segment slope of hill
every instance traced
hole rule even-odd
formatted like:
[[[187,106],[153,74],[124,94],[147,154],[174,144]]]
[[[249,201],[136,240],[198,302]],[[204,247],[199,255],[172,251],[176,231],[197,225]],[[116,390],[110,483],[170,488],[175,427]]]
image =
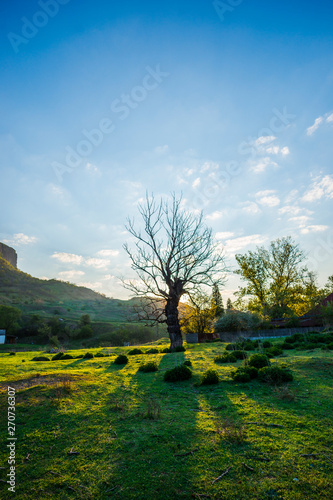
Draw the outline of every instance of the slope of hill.
[[[90,314],[92,320],[106,321],[110,322],[123,322],[127,320],[128,315],[131,304],[131,300],[127,301],[108,298],[87,288],[78,286],[65,282],[54,280],[42,280],[31,276],[13,267],[5,260],[0,257],[0,304],[17,307],[25,314],[37,313],[43,316],[48,316],[56,314],[71,319],[77,319],[83,314]]]

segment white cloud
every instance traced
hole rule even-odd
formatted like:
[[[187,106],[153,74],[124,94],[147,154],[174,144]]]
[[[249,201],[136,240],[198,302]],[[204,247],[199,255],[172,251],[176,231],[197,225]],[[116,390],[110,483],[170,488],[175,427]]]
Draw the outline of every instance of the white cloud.
[[[256,193],[257,202],[261,205],[267,206],[270,207],[274,207],[280,204],[280,199],[275,195],[275,191],[273,190],[264,190],[266,191],[261,191]]]
[[[288,147],[286,146],[280,149],[281,154],[285,156],[291,153],[290,152],[290,151]]]
[[[97,291],[101,290],[103,286],[101,282],[81,282],[76,284],[79,286],[80,286],[91,289]]]
[[[323,225],[309,225],[309,226],[302,228],[301,231],[302,234],[306,234],[310,232],[321,232],[327,230],[329,226]]]
[[[275,136],[260,136],[255,142],[256,145],[258,146],[269,143],[277,139],[276,138]]]
[[[83,263],[83,257],[79,255],[67,253],[55,252],[51,257],[56,259],[63,263],[70,263],[74,264],[79,265]]]
[[[310,219],[310,217],[305,215],[300,215],[302,216],[298,216],[289,218],[289,221],[291,221],[296,223],[300,226],[298,227],[303,227],[307,224]]]
[[[98,255],[102,257],[115,257],[119,255],[119,251],[117,250],[108,249],[105,249],[98,251],[97,254]]]
[[[200,169],[201,174],[202,173],[205,172],[209,170],[217,170],[219,168],[219,164],[215,162],[208,162],[208,161],[204,163]]]
[[[206,215],[206,219],[211,220],[215,220],[219,219],[223,216],[223,212],[221,211],[216,211],[210,214]]]
[[[224,240],[230,238],[231,238],[235,235],[234,234],[233,232],[228,232],[228,231],[226,232],[217,232],[215,236],[217,240]]]
[[[277,155],[278,154],[280,150],[279,146],[270,146],[266,148],[266,152],[269,154],[273,154]]]
[[[192,186],[194,188],[198,187],[200,185],[201,181],[200,177],[197,178],[193,181]]]
[[[333,113],[327,113],[322,116],[320,116],[317,118],[315,120],[314,124],[306,129],[306,132],[308,136],[311,136],[319,127],[325,123],[329,124],[333,122]]]
[[[101,269],[106,267],[110,265],[110,260],[106,259],[93,258],[89,258],[84,261],[85,265],[93,267],[96,269]]]
[[[327,175],[322,178],[323,179],[317,178],[313,181],[312,186],[304,195],[302,198],[303,201],[308,202],[312,202],[320,199],[324,197],[331,199],[333,198],[333,175]]]
[[[29,236],[22,233],[15,233],[11,239],[3,239],[3,243],[7,244],[8,245],[24,245],[36,243],[37,239],[35,236]]]
[[[271,166],[273,167],[277,167],[278,165],[277,163],[270,159],[272,158],[269,157],[263,157],[265,158],[261,158],[258,162],[254,163],[250,166],[250,170],[255,173],[260,173],[265,171],[267,167]]]
[[[92,175],[97,176],[101,176],[101,172],[99,168],[95,165],[91,163],[87,162],[86,167],[85,166],[86,171]]]
[[[245,236],[227,240],[226,243],[225,247],[224,247],[226,252],[229,253],[233,254],[237,252],[243,248],[248,246],[251,245],[259,245],[265,242],[266,238],[261,235],[257,234],[246,236]]]
[[[248,214],[253,215],[257,214],[261,212],[261,210],[258,205],[254,202],[246,202],[241,204],[242,208],[242,211],[246,212]]]
[[[159,146],[154,149],[155,153],[160,154],[164,154],[168,152],[169,148],[169,146],[167,145],[162,145],[164,146]]]
[[[72,270],[70,271],[63,271],[58,273],[58,278],[62,280],[68,281],[73,280],[79,277],[79,276],[83,276],[85,273],[82,271],[76,270]]]
[[[317,118],[316,117],[314,124],[311,126],[307,128],[306,132],[308,136],[310,136],[318,129],[320,125],[323,121],[323,117],[321,116]]]

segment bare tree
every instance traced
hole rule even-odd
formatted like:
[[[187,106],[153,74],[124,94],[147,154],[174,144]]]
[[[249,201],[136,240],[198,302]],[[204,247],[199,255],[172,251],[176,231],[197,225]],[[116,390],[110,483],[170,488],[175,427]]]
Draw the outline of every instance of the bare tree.
[[[138,275],[138,280],[123,280],[123,285],[137,296],[154,296],[165,300],[164,312],[172,349],[182,345],[182,339],[178,313],[178,308],[181,297],[186,294],[190,296],[204,285],[223,284],[225,267],[223,254],[212,234],[212,230],[204,225],[202,212],[198,215],[185,211],[181,206],[182,198],[177,199],[174,193],[170,202],[162,200],[158,203],[147,194],[145,204],[140,204],[138,209],[144,224],[144,230],[134,228],[134,220],[129,219],[126,228],[135,239],[135,251],[131,250],[126,243],[124,247],[131,261],[132,267]]]

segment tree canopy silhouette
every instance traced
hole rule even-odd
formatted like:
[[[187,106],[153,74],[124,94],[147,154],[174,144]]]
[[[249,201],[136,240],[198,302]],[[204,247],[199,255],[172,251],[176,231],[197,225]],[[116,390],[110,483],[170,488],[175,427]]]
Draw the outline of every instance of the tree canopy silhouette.
[[[139,205],[139,212],[143,222],[143,229],[135,228],[134,220],[129,219],[126,228],[135,240],[135,249],[131,250],[126,242],[124,247],[130,259],[132,268],[137,274],[139,279],[133,280],[123,280],[123,285],[137,296],[162,298],[165,302],[164,311],[172,349],[183,344],[178,314],[178,308],[181,297],[196,292],[204,285],[223,284],[225,267],[223,252],[214,237],[211,229],[204,224],[202,212],[198,215],[185,210],[182,206],[182,197],[177,199],[175,194],[168,200],[155,201],[154,197],[147,194],[145,203]]]

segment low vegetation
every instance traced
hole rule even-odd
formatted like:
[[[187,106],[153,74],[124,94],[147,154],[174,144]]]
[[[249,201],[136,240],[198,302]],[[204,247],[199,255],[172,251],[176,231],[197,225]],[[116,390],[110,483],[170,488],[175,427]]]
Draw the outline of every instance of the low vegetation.
[[[316,341],[316,348],[300,348],[313,340],[310,335],[304,344],[297,338],[298,348],[283,349],[283,354],[269,359],[262,350],[281,345],[280,340],[272,340],[270,346],[258,345],[244,357],[231,364],[214,362],[215,357],[231,353],[223,343],[187,345],[185,352],[162,353],[167,344],[158,344],[158,354],[146,352],[155,345],[140,347],[144,354],[138,356],[127,356],[131,348],[125,347],[71,350],[52,360],[49,352],[18,352],[19,346],[11,347],[17,353],[13,357],[7,352],[0,353],[0,405],[6,409],[7,387],[14,387],[16,392],[17,482],[15,497],[20,500],[32,500],[36,498],[73,499],[145,498],[182,499],[202,498],[247,500],[252,499],[300,500],[304,498],[327,500],[333,497],[333,439],[332,426],[333,402],[331,396],[333,373],[332,351],[326,348],[332,341],[328,333]],[[7,498],[8,453],[4,445],[0,450],[1,468],[0,497]],[[267,365],[260,368],[249,364],[260,356],[264,356]],[[152,364],[157,367],[157,371],[145,374],[140,367]],[[7,436],[7,421],[0,419],[1,436]],[[202,383],[205,378],[211,381],[218,377],[218,383]],[[48,359],[40,362],[31,361],[35,357]],[[82,357],[88,352],[94,355],[90,358]],[[63,359],[67,353],[73,359]],[[247,380],[240,380],[241,373]],[[185,365],[190,360],[192,367]]]

